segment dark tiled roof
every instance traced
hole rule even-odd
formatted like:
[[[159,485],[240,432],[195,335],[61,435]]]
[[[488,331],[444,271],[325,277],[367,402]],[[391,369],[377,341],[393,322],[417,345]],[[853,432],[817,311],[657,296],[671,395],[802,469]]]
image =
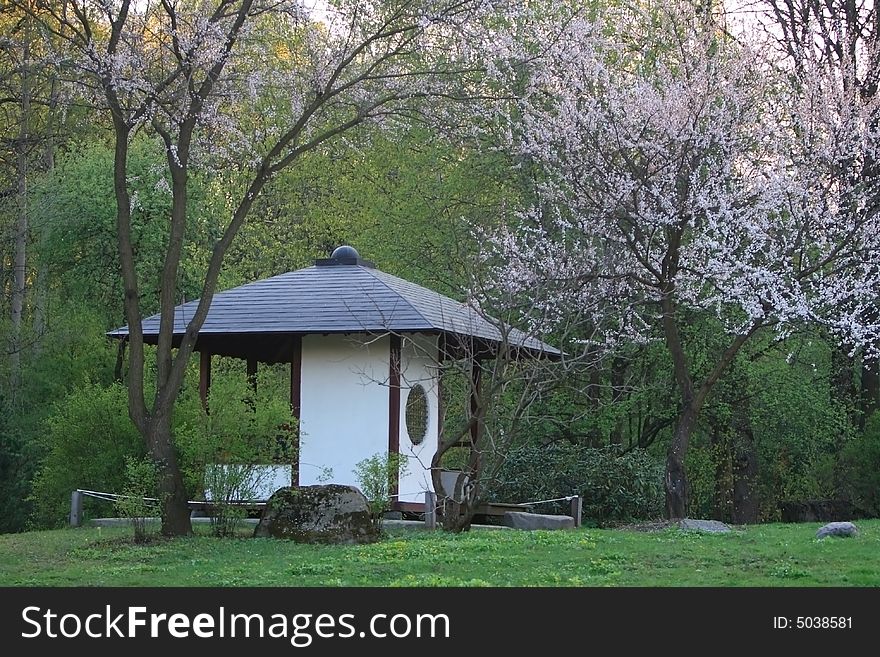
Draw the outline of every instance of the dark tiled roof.
[[[340,264],[328,266],[314,266],[237,287],[215,295],[199,335],[263,333],[287,333],[296,334],[364,332],[433,332],[475,337],[494,342],[501,340],[499,329],[470,306],[415,284],[370,267],[358,264]],[[516,329],[511,329],[509,339],[512,344],[545,353],[558,354],[558,350]],[[197,299],[175,307],[174,333],[182,335],[197,306]],[[157,335],[159,330],[159,314],[142,320],[145,336]],[[107,334],[114,338],[129,334],[126,326]]]

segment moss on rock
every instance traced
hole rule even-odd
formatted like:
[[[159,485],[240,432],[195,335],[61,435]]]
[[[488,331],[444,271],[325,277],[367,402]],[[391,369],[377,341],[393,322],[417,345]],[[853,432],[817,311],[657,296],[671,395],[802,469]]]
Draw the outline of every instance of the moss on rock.
[[[287,539],[300,543],[341,544],[358,544],[375,542],[379,537],[377,529],[371,521],[368,502],[364,495],[355,487],[334,484],[283,488],[275,492],[269,500],[254,533],[254,537],[270,537]]]

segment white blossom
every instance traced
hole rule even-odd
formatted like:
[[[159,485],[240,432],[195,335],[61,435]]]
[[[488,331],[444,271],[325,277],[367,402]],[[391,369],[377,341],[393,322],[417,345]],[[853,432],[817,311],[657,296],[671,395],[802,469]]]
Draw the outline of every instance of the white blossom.
[[[544,321],[561,315],[561,308],[584,311],[607,345],[655,336],[664,297],[680,308],[714,312],[731,333],[744,333],[756,326],[773,326],[782,336],[806,322],[822,324],[848,345],[859,345],[876,352],[880,327],[869,310],[880,292],[880,221],[877,210],[878,179],[863,176],[865,162],[878,157],[878,108],[875,99],[864,100],[845,80],[850,73],[806,55],[808,74],[794,84],[786,66],[754,35],[735,43],[706,15],[695,14],[691,3],[674,3],[647,15],[634,8],[607,8],[592,21],[575,14],[559,29],[553,24],[502,43],[503,57],[489,68],[496,86],[510,91],[505,99],[486,108],[480,128],[502,138],[517,161],[540,168],[537,206],[521,212],[516,226],[487,237],[487,256],[497,263],[496,291],[511,299],[541,288]],[[546,44],[539,56],[529,58],[536,41]]]

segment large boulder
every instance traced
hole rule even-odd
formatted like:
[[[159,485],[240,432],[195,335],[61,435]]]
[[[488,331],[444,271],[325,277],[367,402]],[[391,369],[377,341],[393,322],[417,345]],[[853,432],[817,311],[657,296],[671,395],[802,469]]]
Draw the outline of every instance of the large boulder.
[[[816,536],[817,539],[822,539],[828,536],[849,537],[854,537],[858,535],[858,529],[852,522],[832,522],[825,525],[818,530]]]
[[[525,512],[506,512],[502,517],[502,525],[516,529],[527,530],[546,530],[569,529],[574,528],[574,519],[570,516],[537,514]]]
[[[331,484],[299,487],[288,487],[277,490],[269,499],[254,533],[254,537],[271,537],[289,539],[299,543],[356,544],[375,542],[379,537],[378,527],[372,522],[367,499],[356,487]]]

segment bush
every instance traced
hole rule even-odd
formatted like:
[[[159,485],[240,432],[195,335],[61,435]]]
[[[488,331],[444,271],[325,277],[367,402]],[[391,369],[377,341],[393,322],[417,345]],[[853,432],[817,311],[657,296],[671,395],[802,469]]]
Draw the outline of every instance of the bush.
[[[557,443],[547,446],[525,446],[511,451],[499,475],[499,483],[492,488],[489,496],[492,501],[518,503],[557,498],[577,494],[582,495],[584,518],[590,518],[600,525],[618,522],[661,517],[663,510],[663,467],[643,450],[636,450],[623,454],[612,448],[591,448],[562,443]],[[543,505],[536,510],[546,512],[568,513],[568,507],[564,502],[556,505]]]
[[[224,501],[250,497],[243,484],[259,487],[258,464],[291,463],[295,453],[295,426],[285,394],[279,394],[268,367],[255,395],[242,375],[217,376],[212,387],[210,401],[211,415],[204,414],[194,387],[184,390],[175,409],[173,432],[190,499],[202,498],[206,488],[212,490],[222,506],[215,531],[226,534],[242,514]],[[43,447],[46,457],[34,480],[31,496],[36,524],[49,527],[61,526],[67,518],[71,491],[80,488],[119,493],[129,485],[126,475],[126,459],[140,459],[146,452],[143,440],[129,419],[127,390],[123,384],[115,383],[108,386],[86,384],[74,390],[53,408],[44,424]],[[86,497],[84,512],[87,516],[109,511],[106,503]],[[235,465],[235,477],[214,478],[210,465]]]
[[[132,522],[135,543],[143,543],[147,542],[146,522],[147,518],[154,514],[160,506],[157,502],[146,499],[155,497],[157,489],[158,473],[155,463],[147,457],[125,457],[126,483],[122,491],[122,495],[116,500],[115,505],[118,514]]]
[[[848,442],[841,455],[840,466],[841,487],[845,496],[849,498],[857,508],[873,517],[880,517],[880,413],[875,413],[868,422],[863,434]]]
[[[25,528],[30,510],[26,499],[29,495],[30,480],[28,476],[32,470],[35,459],[33,445],[29,445],[10,419],[11,414],[0,397],[0,534],[10,532],[21,531]]]
[[[194,496],[211,502],[212,512],[211,521],[214,534],[220,536],[232,536],[245,513],[243,508],[230,502],[257,499],[267,477],[264,465],[292,465],[295,461],[296,441],[296,424],[286,397],[274,389],[271,370],[267,368],[260,376],[256,394],[244,377],[232,375],[213,380],[208,402],[210,412],[206,414],[196,398],[186,392],[178,408],[175,425],[175,440],[180,453],[185,476]]]
[[[408,467],[408,461],[406,457],[396,454],[378,453],[356,464],[354,474],[360,485],[363,493],[368,500],[373,524],[381,530],[381,516],[390,508],[391,502],[389,483],[395,477],[399,480],[406,475]]]
[[[700,518],[712,518],[715,511],[716,472],[719,459],[725,456],[719,448],[710,445],[703,447],[692,446],[688,451],[685,462],[689,488],[689,507],[687,511],[691,517]]]
[[[75,390],[55,406],[45,424],[44,440],[47,456],[34,481],[32,492],[36,524],[51,527],[62,525],[68,516],[71,491],[80,488],[109,492],[121,491],[126,485],[126,458],[144,456],[144,443],[128,417],[127,391],[120,383],[104,387],[90,384]],[[104,504],[87,497],[84,509],[86,515],[98,510],[97,504]]]
[[[90,383],[106,385],[113,381],[114,347],[103,334],[106,328],[96,317],[92,310],[73,300],[56,297],[53,292],[48,303],[57,317],[64,317],[64,322],[51,322],[44,336],[31,333],[31,327],[24,326],[22,338],[27,347],[21,354],[22,378],[13,396],[7,384],[10,375],[6,361],[0,357],[0,533],[22,531],[35,524],[46,525],[41,508],[37,514],[33,503],[33,481],[44,464],[49,451],[47,419],[58,411],[57,404],[73,391]],[[64,497],[60,504],[69,504],[70,490]]]

